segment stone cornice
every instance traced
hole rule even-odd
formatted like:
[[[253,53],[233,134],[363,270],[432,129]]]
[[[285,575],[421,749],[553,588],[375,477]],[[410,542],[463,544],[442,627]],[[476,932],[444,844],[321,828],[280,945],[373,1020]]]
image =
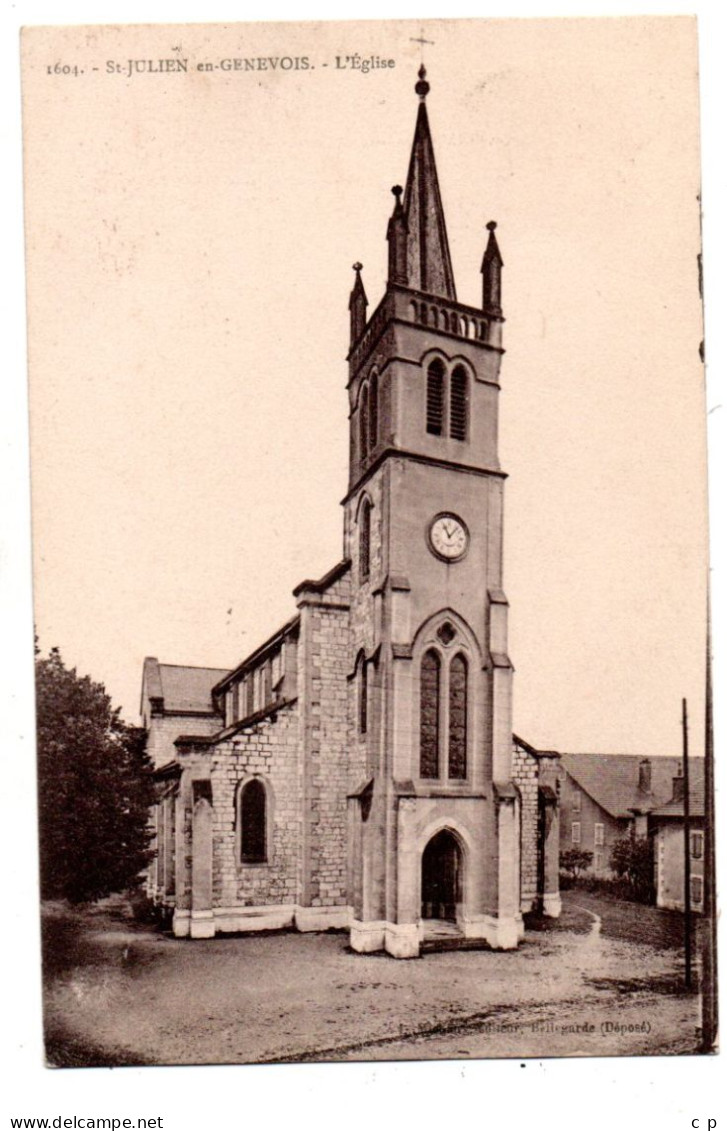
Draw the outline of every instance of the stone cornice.
[[[504,480],[508,478],[508,474],[498,468],[485,468],[437,458],[393,447],[386,447],[349,490],[341,501],[341,505],[346,505],[368,481],[387,458],[395,457],[435,467],[448,469],[460,473],[485,477],[494,477]]]

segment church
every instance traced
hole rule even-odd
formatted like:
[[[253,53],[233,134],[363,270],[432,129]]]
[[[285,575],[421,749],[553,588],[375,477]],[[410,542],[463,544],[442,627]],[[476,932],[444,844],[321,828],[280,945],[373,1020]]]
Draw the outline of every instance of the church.
[[[491,221],[481,264],[482,304],[479,309],[458,303],[427,111],[428,82],[422,66],[415,89],[419,102],[406,185],[393,187],[394,205],[387,229],[388,275],[385,292],[371,315],[358,262],[349,302],[348,382],[350,445],[349,479],[344,499],[342,557],[323,578],[302,580],[293,592],[295,615],[233,670],[182,667],[145,659],[141,710],[158,789],[154,820],[156,854],[148,878],[149,895],[173,912],[174,935],[205,939],[219,933],[291,928],[303,931],[347,929],[352,950],[415,958],[428,938],[445,936],[496,949],[515,948],[523,935],[523,912],[558,916],[558,754],[534,748],[512,734],[512,670],[507,641],[508,602],[503,587],[503,498],[506,475],[498,459],[498,402],[503,354],[502,259]]]

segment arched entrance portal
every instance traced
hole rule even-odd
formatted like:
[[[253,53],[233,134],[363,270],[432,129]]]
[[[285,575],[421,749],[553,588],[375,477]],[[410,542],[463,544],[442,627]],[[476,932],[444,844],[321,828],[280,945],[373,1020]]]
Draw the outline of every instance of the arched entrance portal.
[[[456,921],[456,907],[461,901],[461,876],[462,870],[461,849],[453,834],[445,829],[436,834],[427,844],[422,857],[422,907],[421,914],[423,919],[442,919]]]

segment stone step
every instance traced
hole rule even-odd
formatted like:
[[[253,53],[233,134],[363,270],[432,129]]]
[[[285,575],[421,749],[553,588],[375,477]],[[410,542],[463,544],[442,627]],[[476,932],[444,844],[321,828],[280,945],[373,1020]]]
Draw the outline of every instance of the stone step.
[[[487,950],[491,949],[484,939],[472,938],[468,939],[461,935],[443,935],[426,938],[421,942],[420,953],[427,953],[466,950]]]

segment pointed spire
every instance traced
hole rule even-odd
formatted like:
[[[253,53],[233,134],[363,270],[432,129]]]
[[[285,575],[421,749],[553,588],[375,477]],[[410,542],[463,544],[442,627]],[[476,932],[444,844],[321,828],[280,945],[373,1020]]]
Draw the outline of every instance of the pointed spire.
[[[356,276],[349,300],[350,320],[350,339],[352,347],[358,340],[366,325],[366,312],[368,301],[361,277],[362,263],[356,262],[353,266]]]
[[[481,272],[483,276],[483,311],[496,317],[502,317],[501,298],[501,271],[503,263],[495,233],[498,224],[494,221],[489,221],[486,226],[489,236],[481,267]]]
[[[406,223],[406,275],[405,284],[412,288],[454,300],[456,295],[445,222],[425,101],[431,85],[426,81],[426,70],[422,64],[415,90],[420,99],[412,150],[404,195],[403,216]]]

